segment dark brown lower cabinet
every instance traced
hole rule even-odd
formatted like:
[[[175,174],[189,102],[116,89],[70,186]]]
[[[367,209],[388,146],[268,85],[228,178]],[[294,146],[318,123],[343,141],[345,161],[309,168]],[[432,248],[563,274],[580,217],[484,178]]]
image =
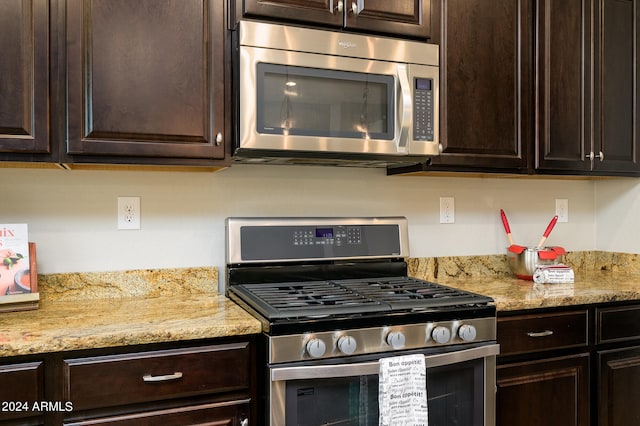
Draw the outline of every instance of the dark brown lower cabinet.
[[[214,403],[183,407],[172,409],[160,410],[102,418],[71,422],[65,422],[65,426],[82,426],[99,425],[130,426],[151,425],[176,426],[199,425],[232,426],[241,425],[248,420],[248,415],[250,408],[248,400],[225,403]]]
[[[583,308],[560,310],[549,312],[533,310],[516,315],[498,316],[497,339],[501,347],[497,370],[496,426],[590,426],[590,390],[591,384],[590,323],[594,313],[590,310]]]
[[[640,425],[640,345],[632,348],[620,349],[598,352],[599,373],[598,422],[598,426],[619,426]]]
[[[248,340],[228,343],[163,350],[143,351],[100,356],[94,355],[63,359],[64,400],[73,403],[73,410],[65,417],[65,425],[93,425],[97,424],[134,425],[156,424],[181,426],[205,424],[220,425],[241,425],[250,418],[250,392],[252,380],[252,348]]]
[[[253,336],[240,336],[202,341],[197,344],[172,343],[42,354],[41,359],[28,356],[0,359],[0,426],[58,425],[96,425],[139,426],[143,425],[182,426],[194,425],[241,426],[261,423],[256,418],[257,381],[256,352]]]
[[[12,363],[0,365],[0,424],[18,424],[23,425],[42,424],[42,417],[41,413],[34,409],[34,404],[44,399],[44,382],[43,378],[44,370],[44,364],[41,360],[34,362]]]
[[[571,356],[510,364],[499,366],[497,372],[497,413],[496,426],[589,426],[589,353],[584,353]]]

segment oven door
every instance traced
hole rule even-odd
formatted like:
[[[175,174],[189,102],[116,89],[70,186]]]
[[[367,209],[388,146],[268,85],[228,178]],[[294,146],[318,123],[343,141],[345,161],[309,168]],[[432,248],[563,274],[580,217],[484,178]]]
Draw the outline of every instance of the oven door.
[[[331,364],[279,367],[271,367],[270,372],[270,425],[301,426],[338,425],[361,426],[378,425],[378,383],[379,361],[372,360],[350,364]],[[495,359],[499,351],[499,345],[492,344],[483,346],[432,355],[425,355],[427,370],[427,389],[429,426],[465,425],[470,426],[493,426],[495,422]]]
[[[247,154],[252,150],[295,154],[299,152],[365,154],[400,156],[411,155],[421,156],[438,154],[437,123],[437,97],[438,71],[437,67],[264,48],[240,46],[240,88],[239,140],[236,155]],[[418,83],[429,86],[417,90]],[[418,111],[413,105],[417,102],[422,106]]]

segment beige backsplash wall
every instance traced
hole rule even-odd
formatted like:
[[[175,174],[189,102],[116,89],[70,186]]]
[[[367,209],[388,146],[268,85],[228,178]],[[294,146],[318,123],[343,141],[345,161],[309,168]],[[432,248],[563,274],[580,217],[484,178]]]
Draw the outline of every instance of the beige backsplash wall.
[[[418,258],[497,255],[503,254],[507,244],[498,214],[500,207],[508,212],[516,243],[535,244],[554,213],[556,198],[569,198],[569,223],[558,224],[549,239],[549,244],[562,246],[571,251],[598,251],[601,225],[596,219],[601,217],[596,195],[610,204],[630,191],[637,192],[635,181],[612,181],[604,183],[586,180],[461,177],[387,177],[385,170],[319,167],[238,165],[221,172],[74,171],[62,170],[0,169],[2,200],[0,204],[0,223],[25,222],[29,225],[31,239],[37,243],[39,273],[46,273],[195,267],[212,266],[224,269],[224,219],[229,216],[368,216],[403,215],[409,218],[411,257]],[[138,231],[120,231],[116,229],[116,196],[141,196],[142,229]],[[437,220],[440,196],[455,197],[455,223],[443,225]],[[608,248],[617,251],[620,242],[605,240]],[[640,232],[640,224],[628,223],[635,233]],[[611,193],[611,199],[603,198],[602,193]]]

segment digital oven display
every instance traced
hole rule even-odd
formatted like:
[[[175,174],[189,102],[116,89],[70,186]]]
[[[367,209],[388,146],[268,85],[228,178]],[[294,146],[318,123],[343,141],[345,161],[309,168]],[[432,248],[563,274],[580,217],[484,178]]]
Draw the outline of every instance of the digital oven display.
[[[316,228],[316,237],[319,238],[334,238],[334,232],[333,228]]]

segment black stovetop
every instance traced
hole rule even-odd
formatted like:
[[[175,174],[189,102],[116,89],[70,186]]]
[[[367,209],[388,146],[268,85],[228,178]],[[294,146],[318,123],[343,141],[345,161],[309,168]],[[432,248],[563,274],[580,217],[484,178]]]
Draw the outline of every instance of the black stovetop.
[[[295,330],[317,331],[330,329],[338,324],[350,323],[362,326],[459,319],[495,315],[495,307],[491,305],[492,298],[426,281],[404,276],[395,277],[272,283],[235,284],[228,289],[229,296],[268,321],[273,334],[280,334],[275,330],[291,332]]]

